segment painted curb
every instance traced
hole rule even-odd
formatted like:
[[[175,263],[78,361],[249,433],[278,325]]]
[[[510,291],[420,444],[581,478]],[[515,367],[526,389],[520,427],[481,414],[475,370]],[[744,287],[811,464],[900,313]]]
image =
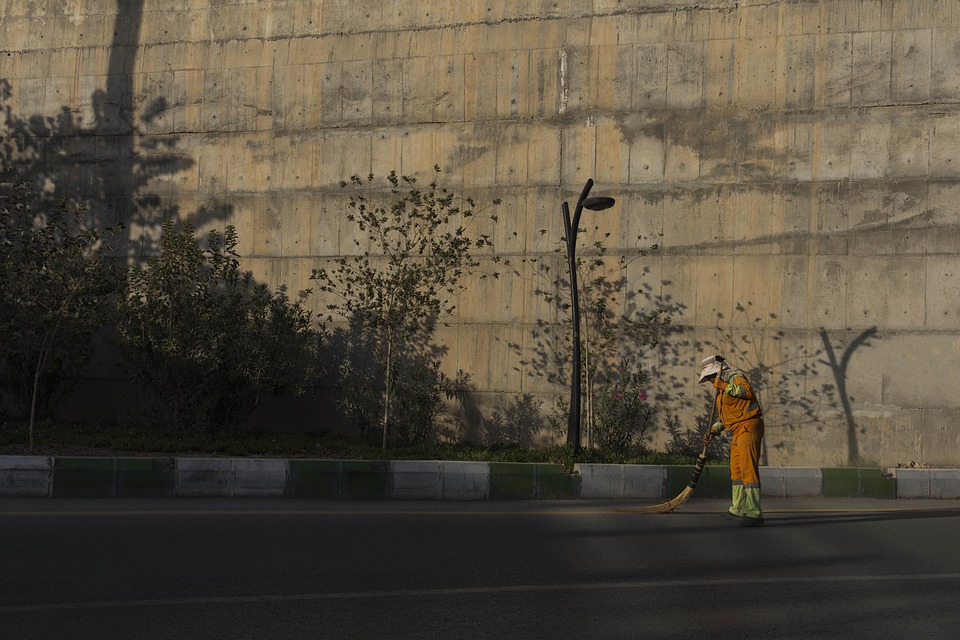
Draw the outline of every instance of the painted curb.
[[[51,457],[29,456],[0,456],[0,496],[7,497],[50,497],[52,492],[52,485],[53,469]]]
[[[273,459],[219,458],[177,458],[176,464],[175,492],[177,496],[192,497],[284,497],[287,491],[288,464],[286,460]]]
[[[403,500],[485,500],[489,497],[490,474],[489,464],[482,462],[441,461],[392,461],[390,467],[392,478],[392,498]]]
[[[342,491],[342,465],[340,460],[297,460],[289,460],[289,497],[293,498],[316,499],[340,499]]]
[[[846,497],[895,498],[897,494],[895,478],[879,469],[873,468],[851,468],[825,468],[821,470],[823,481],[822,496],[827,497]]]
[[[761,467],[760,472],[762,494],[777,498],[796,497],[820,497],[823,489],[823,481],[821,469],[815,468]]]
[[[577,464],[573,473],[564,473],[561,465],[545,463],[497,463],[458,461],[388,461],[231,458],[183,458],[0,456],[0,497],[112,498],[187,497],[280,497],[333,500],[499,500],[658,499],[674,497],[686,487],[694,468],[690,465]],[[777,498],[824,497],[960,499],[960,469],[916,469],[760,467],[763,495]],[[701,497],[728,497],[731,490],[727,466],[709,465],[703,469],[695,494]]]
[[[174,458],[161,457],[157,458],[118,458],[116,466],[115,493],[116,497],[134,498],[173,497],[175,493],[176,462]]]
[[[56,498],[107,498],[116,496],[116,473],[117,459],[102,457],[54,457],[53,461],[52,496]]]
[[[659,499],[664,495],[666,474],[665,469],[659,466],[616,464],[576,464],[575,473],[579,474],[581,479],[581,499]]]
[[[392,498],[397,499],[422,500],[432,500],[439,499],[441,494],[441,461],[392,461],[389,466],[392,477]]]
[[[573,474],[563,474],[561,465],[545,463],[488,463],[490,471],[489,499],[496,500],[525,499],[578,499],[581,494],[580,476]]]
[[[953,499],[960,498],[960,470],[922,469],[897,469],[893,471],[896,479],[897,498],[942,499]]]
[[[482,462],[456,461],[446,461],[441,463],[441,479],[439,500],[484,500],[489,499],[490,478],[490,469],[488,463]]]

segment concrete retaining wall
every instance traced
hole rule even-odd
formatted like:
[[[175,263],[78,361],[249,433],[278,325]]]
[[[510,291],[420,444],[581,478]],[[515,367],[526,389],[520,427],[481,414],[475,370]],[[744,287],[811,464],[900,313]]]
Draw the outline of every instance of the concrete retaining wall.
[[[581,464],[569,475],[558,465],[541,463],[498,463],[442,461],[372,461],[223,458],[105,458],[0,456],[0,497],[104,498],[117,497],[262,497],[337,500],[420,500],[669,499],[681,492],[691,477],[693,466]],[[899,469],[888,472],[873,468],[803,468],[761,467],[764,496],[779,497],[960,498],[960,470]],[[700,497],[727,497],[731,487],[725,466],[706,466],[695,491]]]
[[[482,440],[491,414],[506,415],[518,394],[528,394],[550,407],[569,373],[537,356],[557,349],[540,324],[561,328],[567,313],[538,299],[545,268],[562,271],[560,202],[574,200],[589,177],[618,204],[602,214],[585,213],[580,247],[584,256],[599,239],[629,263],[620,273],[630,290],[609,303],[632,308],[669,307],[676,327],[656,351],[635,354],[648,373],[657,408],[693,424],[705,400],[694,380],[696,363],[707,353],[723,352],[753,376],[768,415],[766,463],[776,466],[827,466],[865,460],[953,467],[960,462],[960,397],[945,383],[960,353],[960,160],[960,5],[952,0],[568,0],[563,2],[418,0],[333,2],[165,0],[33,0],[0,4],[0,136],[17,135],[12,161],[27,181],[88,204],[91,219],[128,223],[124,254],[139,258],[155,252],[160,221],[173,214],[196,219],[201,231],[235,225],[243,266],[270,287],[311,288],[310,271],[354,250],[358,231],[342,221],[348,198],[338,184],[355,174],[398,172],[424,179],[440,164],[442,185],[484,204],[500,199],[497,225],[484,215],[473,218],[520,275],[471,281],[448,325],[436,329],[445,371],[465,370],[475,388],[464,432]],[[119,373],[104,364],[63,414],[77,420],[118,410]],[[283,425],[275,408],[256,427],[335,430],[330,412],[287,406]],[[529,440],[548,444],[554,434],[533,419]],[[325,313],[324,299],[316,292],[309,303]]]

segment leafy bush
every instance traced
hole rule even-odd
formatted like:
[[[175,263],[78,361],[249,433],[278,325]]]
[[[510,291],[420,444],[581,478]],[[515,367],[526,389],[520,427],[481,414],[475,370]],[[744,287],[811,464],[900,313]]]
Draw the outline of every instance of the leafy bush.
[[[320,434],[284,434],[255,432],[214,434],[196,431],[161,431],[143,426],[112,423],[87,424],[50,422],[38,433],[36,449],[46,455],[132,455],[155,456],[162,453],[169,455],[218,455],[297,458],[373,460],[453,460],[499,462],[551,463],[562,465],[565,471],[572,472],[576,463],[684,465],[694,464],[694,457],[642,451],[634,449],[617,453],[585,448],[575,453],[569,445],[540,448],[528,448],[511,445],[480,446],[460,443],[427,442],[420,444],[393,443],[385,449],[377,442],[361,439],[349,439]],[[24,453],[25,423],[0,423],[0,455],[18,455]]]
[[[223,235],[211,230],[207,249],[202,249],[195,238],[193,226],[187,221],[178,231],[170,219],[164,223],[159,244],[160,253],[129,272],[129,294],[122,304],[118,329],[127,372],[145,394],[157,400],[168,424],[175,429],[190,428],[214,431],[235,426],[265,399],[284,393],[303,394],[319,372],[319,335],[312,326],[312,316],[299,301],[290,301],[283,288],[273,292],[239,267],[236,230],[228,225]]]
[[[394,379],[390,386],[393,400],[389,418],[389,428],[400,444],[417,445],[435,440],[442,422],[446,400],[463,400],[469,390],[469,375],[460,370],[452,379],[442,373],[438,362],[421,359],[404,358],[394,364]],[[383,393],[377,389],[378,372],[348,360],[341,365],[339,406],[349,421],[359,427],[361,438],[371,439],[378,435],[384,414]]]
[[[631,372],[626,361],[621,361],[615,375],[603,376],[594,404],[594,430],[593,434],[595,445],[601,449],[614,452],[627,450],[631,447],[644,447],[643,437],[653,424],[654,409],[647,401],[647,397],[643,390],[646,382],[646,374],[640,369]]]
[[[103,240],[113,235],[114,229],[96,230],[85,223],[85,206],[63,199],[51,203],[45,194],[25,183],[7,182],[0,175],[0,360],[2,364],[2,390],[14,398],[19,413],[30,416],[30,439],[32,444],[34,422],[37,416],[48,413],[57,399],[67,390],[66,383],[77,376],[89,358],[91,337],[107,320],[107,311],[121,288],[122,275],[116,264],[107,259],[108,250]]]
[[[692,458],[697,458],[703,449],[703,436],[708,428],[708,418],[704,416],[697,418],[695,428],[691,429],[681,429],[678,416],[665,416],[664,424],[670,437],[670,441],[666,444],[666,454]],[[724,441],[720,436],[711,439],[707,449],[707,459],[712,460],[717,460],[726,456]]]

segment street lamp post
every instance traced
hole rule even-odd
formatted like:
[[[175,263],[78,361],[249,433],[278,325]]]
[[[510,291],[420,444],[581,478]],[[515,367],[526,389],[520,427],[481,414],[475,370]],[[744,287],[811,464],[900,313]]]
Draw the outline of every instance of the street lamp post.
[[[573,219],[571,220],[569,206],[565,200],[562,204],[562,209],[571,292],[573,332],[572,374],[569,418],[568,425],[567,442],[576,452],[580,447],[580,432],[581,364],[580,331],[580,317],[576,262],[576,241],[581,214],[584,208],[595,211],[606,210],[615,204],[614,198],[601,196],[595,197],[587,197],[595,182],[588,178],[577,202]]]

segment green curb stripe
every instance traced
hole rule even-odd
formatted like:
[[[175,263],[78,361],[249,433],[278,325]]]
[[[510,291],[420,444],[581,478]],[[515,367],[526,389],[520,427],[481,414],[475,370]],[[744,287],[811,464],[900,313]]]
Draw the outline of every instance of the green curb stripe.
[[[826,497],[840,497],[857,496],[859,492],[859,476],[858,469],[854,468],[824,468],[822,471],[822,494]]]
[[[335,460],[291,460],[289,463],[290,475],[289,496],[293,498],[336,499],[341,498],[341,461]]]
[[[823,487],[822,491],[823,497],[853,497],[896,498],[896,479],[891,477],[885,477],[880,469],[870,468],[822,468]]]
[[[172,497],[174,493],[174,460],[170,458],[91,458],[74,457],[70,458],[54,458],[53,497],[74,497],[91,498],[114,497]]]
[[[580,499],[581,475],[563,473],[562,466],[554,464],[537,464],[538,492],[537,499]]]
[[[489,494],[491,500],[510,499],[536,499],[536,469],[534,465],[521,463],[490,463],[490,490]]]
[[[693,496],[713,498],[729,497],[731,490],[730,470],[728,466],[709,465],[704,467],[696,485]],[[688,486],[694,471],[694,465],[665,465],[666,479],[664,483],[664,498],[672,498],[677,496]]]
[[[116,458],[59,457],[54,459],[53,486],[52,497],[67,498],[90,498],[115,497]]]
[[[388,461],[343,461],[342,465],[340,497],[345,500],[389,500],[392,496],[392,472]]]
[[[578,499],[580,494],[580,475],[563,474],[561,465],[544,463],[490,463],[490,499]]]
[[[116,497],[174,497],[175,477],[175,463],[173,458],[117,458],[116,463]]]
[[[52,457],[51,496],[64,498],[139,497],[171,497],[176,495],[177,459],[166,457],[146,458]],[[390,461],[336,460],[308,460],[294,459],[286,461],[289,481],[285,495],[290,497],[335,500],[390,500],[393,496],[393,469]],[[595,476],[564,473],[561,465],[545,463],[495,463],[486,463],[489,473],[488,497],[492,500],[543,499],[580,499],[584,482],[594,483]],[[804,469],[810,477],[803,495],[828,497],[897,498],[897,479],[878,468],[839,468]],[[725,466],[710,465],[704,468],[696,488],[696,495],[703,497],[728,497],[730,490],[729,469]],[[685,489],[693,472],[693,465],[663,465],[663,498],[673,498]],[[7,471],[7,485],[16,486],[18,470],[14,467]],[[777,469],[789,472],[790,468],[771,468],[773,494],[777,495]],[[782,493],[790,494],[786,489],[790,479],[786,473]],[[592,495],[598,491],[591,483],[587,491]],[[36,474],[36,470],[27,469],[23,473]],[[609,484],[609,478],[600,481]]]
[[[699,479],[697,483],[694,495],[698,495],[702,497],[729,498],[731,494],[731,487],[730,472],[728,467],[714,466],[705,466],[702,471]],[[690,474],[692,477],[693,469],[691,466]],[[688,475],[687,482],[691,479]]]
[[[297,498],[359,500],[387,500],[391,498],[392,475],[388,461],[322,460],[290,460],[290,480],[289,497]]]

